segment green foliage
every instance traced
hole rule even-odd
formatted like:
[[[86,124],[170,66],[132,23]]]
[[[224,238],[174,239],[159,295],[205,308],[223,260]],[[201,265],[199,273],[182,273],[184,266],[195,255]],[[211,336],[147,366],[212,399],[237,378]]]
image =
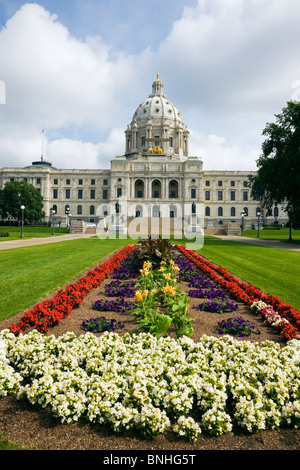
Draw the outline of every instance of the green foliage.
[[[10,216],[14,219],[21,220],[21,206],[25,205],[24,216],[24,220],[30,223],[38,221],[44,217],[45,213],[43,210],[43,199],[40,193],[33,185],[29,184],[25,181],[15,181],[13,182],[7,182],[2,190],[0,190],[0,216],[4,219]]]
[[[159,267],[154,265],[149,261],[144,262],[143,268],[138,279],[136,295],[137,302],[136,307],[132,310],[132,314],[139,317],[138,327],[137,331],[149,332],[158,338],[162,336],[173,325],[177,338],[184,335],[191,337],[193,333],[192,323],[193,319],[187,315],[190,302],[186,293],[181,291],[177,286],[176,273],[178,269],[172,259],[169,263],[162,261]]]
[[[150,234],[149,239],[143,239],[138,242],[141,247],[141,251],[140,254],[142,259],[151,261],[153,265],[159,265],[161,261],[165,261],[169,259],[171,254],[170,252],[172,245],[168,239],[163,239],[161,234],[158,238],[152,238]]]
[[[262,133],[266,138],[262,145],[262,149],[263,153],[257,161],[258,169],[257,175],[249,177],[249,181],[251,189],[251,196],[255,199],[260,199],[263,207],[267,208],[267,215],[271,212],[273,205],[283,204],[289,216],[290,221],[294,224],[300,224],[300,102],[288,102],[281,114],[275,115],[276,119],[276,123],[268,123]]]

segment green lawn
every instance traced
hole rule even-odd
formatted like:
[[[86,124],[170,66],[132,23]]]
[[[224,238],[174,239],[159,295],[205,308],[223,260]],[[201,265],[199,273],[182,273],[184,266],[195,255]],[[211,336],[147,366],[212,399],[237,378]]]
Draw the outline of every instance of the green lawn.
[[[6,250],[0,251],[1,286],[0,309],[0,321],[22,311],[48,294],[53,292],[82,273],[91,266],[101,261],[103,257],[122,246],[132,243],[132,240],[100,240],[97,238],[83,239]]]
[[[43,237],[52,237],[52,227],[44,226],[30,226],[24,225],[23,232],[24,238]],[[0,226],[0,241],[5,241],[14,240],[20,238],[21,232],[21,227],[9,226]],[[54,227],[54,236],[61,235],[69,233],[69,229],[61,227]],[[5,236],[1,235],[2,234],[9,233],[9,236]]]
[[[112,240],[108,239],[100,240],[96,238],[82,239],[42,245],[0,251],[1,286],[0,309],[0,321],[8,318],[15,314],[23,311],[31,305],[37,302],[46,295],[55,291],[66,283],[71,281],[93,265],[100,262],[103,257],[120,247],[136,242],[132,240]],[[224,241],[206,236],[204,246],[199,253],[217,264],[221,265],[237,276],[255,285],[266,292],[280,297],[282,301],[292,304],[296,309],[300,311],[300,294],[299,290],[300,268],[300,252],[296,252],[229,241]],[[184,240],[171,240],[179,244],[184,244]]]
[[[260,230],[259,235],[260,233],[260,238],[263,240],[279,240],[284,242],[288,242],[289,240],[289,229],[287,228],[283,228],[285,229],[279,228],[281,229],[266,229]],[[292,229],[291,234],[292,232],[292,243],[300,243],[300,230],[296,230]],[[257,238],[258,232],[257,230],[246,230],[245,229],[244,234],[246,237]]]
[[[201,255],[209,259],[213,262],[224,267],[237,276],[255,285],[266,292],[280,297],[282,301],[286,302],[294,306],[298,310],[300,310],[300,287],[299,283],[300,275],[300,252],[259,246],[230,241],[223,241],[220,239],[209,238],[205,240],[204,247],[198,251]]]

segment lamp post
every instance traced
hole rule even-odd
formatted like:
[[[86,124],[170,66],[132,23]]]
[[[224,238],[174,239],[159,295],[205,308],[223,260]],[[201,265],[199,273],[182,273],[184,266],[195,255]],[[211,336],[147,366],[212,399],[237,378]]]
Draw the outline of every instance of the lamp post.
[[[20,238],[23,238],[24,236],[23,230],[24,224],[24,211],[25,207],[24,205],[20,205],[22,206],[20,207],[22,212],[21,227],[21,233]]]
[[[52,227],[52,235],[54,235],[54,217],[55,211],[52,207],[50,210],[50,214]]]
[[[66,208],[65,214],[66,212],[67,218],[67,228],[71,229],[70,228],[70,221],[71,213],[70,208],[68,205]]]
[[[246,214],[244,210],[243,210],[240,215],[241,215],[242,219],[242,237],[244,234],[244,217]]]
[[[258,225],[258,229],[257,238],[260,238],[260,218],[261,214],[260,210],[257,211]]]

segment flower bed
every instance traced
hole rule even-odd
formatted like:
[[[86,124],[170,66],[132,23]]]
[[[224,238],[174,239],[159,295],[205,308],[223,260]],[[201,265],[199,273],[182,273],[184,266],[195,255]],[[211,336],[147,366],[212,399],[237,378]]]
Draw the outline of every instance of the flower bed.
[[[50,327],[54,326],[69,315],[74,308],[78,307],[89,292],[94,288],[100,285],[122,262],[132,251],[136,245],[130,245],[123,248],[108,261],[100,265],[95,269],[88,272],[86,276],[81,277],[77,282],[69,285],[63,290],[58,291],[52,300],[47,300],[38,304],[31,310],[25,313],[19,322],[11,325],[10,331],[16,334],[22,333],[27,329],[31,327],[36,328],[39,332],[44,333],[48,331]]]
[[[300,428],[300,355],[299,342],[291,341],[283,348],[272,342],[259,343],[246,341],[239,341],[227,334],[219,338],[203,336],[198,343],[186,337],[175,339],[168,337],[156,338],[148,333],[120,336],[116,333],[107,332],[98,337],[89,332],[77,338],[72,332],[58,337],[44,335],[34,330],[25,335],[16,336],[4,329],[0,334],[0,396],[15,392],[18,399],[28,400],[31,404],[49,409],[63,423],[71,423],[82,419],[97,424],[109,426],[116,432],[137,432],[140,437],[153,438],[168,430],[190,440],[195,440],[202,432],[214,436],[230,432],[235,424],[250,434],[265,429]]]
[[[219,298],[228,301],[241,299],[268,324],[289,324],[270,305],[256,297],[260,291],[255,289],[255,296],[250,295],[247,284],[242,283],[221,268],[215,271],[212,264],[182,247],[177,250],[185,256],[175,256],[175,261],[163,262],[158,270],[153,270],[150,262],[141,269],[133,255],[135,246],[125,248],[108,262],[101,265],[88,276],[89,282],[80,280],[69,289],[58,292],[51,306],[59,307],[59,300],[68,297],[69,305],[62,308],[63,313],[68,313],[83,300],[89,289],[99,286],[109,275],[123,282],[112,281],[113,289],[126,286],[131,289],[135,284],[137,305],[140,309],[157,306],[156,302],[163,304],[165,311],[152,318],[142,315],[142,331],[138,335],[126,333],[123,337],[114,332],[105,332],[99,338],[89,332],[79,337],[70,332],[59,337],[43,335],[42,318],[38,315],[34,324],[24,322],[23,326],[42,326],[23,336],[21,326],[0,332],[0,396],[15,393],[19,399],[25,399],[33,404],[51,409],[52,413],[64,423],[69,423],[82,419],[109,426],[116,432],[134,431],[146,438],[154,438],[168,429],[193,442],[202,432],[215,436],[230,432],[234,424],[251,433],[261,430],[300,426],[300,341],[291,340],[282,349],[278,344],[267,341],[263,343],[236,340],[232,335],[248,334],[256,331],[240,317],[219,322],[221,338],[203,335],[197,343],[183,333],[189,332],[190,323],[187,315],[187,297],[178,288],[175,274],[197,291],[200,299],[205,295],[212,301]],[[98,317],[89,319],[83,325],[89,331],[104,327],[111,329],[122,326],[113,320]],[[172,322],[181,319],[180,308],[186,323],[177,324],[177,340],[163,334],[168,308]],[[122,298],[99,301],[95,310],[131,307]],[[46,325],[50,327],[51,323],[45,314]],[[47,310],[48,303],[39,305]],[[105,289],[106,295],[113,290]],[[216,289],[215,282],[221,286]]]
[[[233,275],[224,268],[216,265],[198,254],[180,245],[176,245],[176,248],[198,267],[201,271],[208,275],[213,281],[223,287],[235,299],[244,303],[250,307],[254,302],[261,301],[266,305],[271,306],[282,319],[274,325],[278,332],[287,340],[294,338],[299,338],[299,333],[297,328],[300,326],[300,312],[297,312],[292,306],[282,302],[280,298],[270,295],[264,293],[255,286],[240,281]]]

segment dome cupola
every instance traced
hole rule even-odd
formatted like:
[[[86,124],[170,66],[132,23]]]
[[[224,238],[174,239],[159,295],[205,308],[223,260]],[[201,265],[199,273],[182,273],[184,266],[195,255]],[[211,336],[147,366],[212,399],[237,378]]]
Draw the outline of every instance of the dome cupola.
[[[152,86],[152,92],[147,99],[139,105],[134,114],[130,125],[125,132],[126,136],[126,146],[125,155],[140,154],[158,155],[177,156],[181,158],[188,156],[188,131],[182,120],[181,114],[178,109],[166,96],[163,92],[164,87],[157,73],[157,77]]]

